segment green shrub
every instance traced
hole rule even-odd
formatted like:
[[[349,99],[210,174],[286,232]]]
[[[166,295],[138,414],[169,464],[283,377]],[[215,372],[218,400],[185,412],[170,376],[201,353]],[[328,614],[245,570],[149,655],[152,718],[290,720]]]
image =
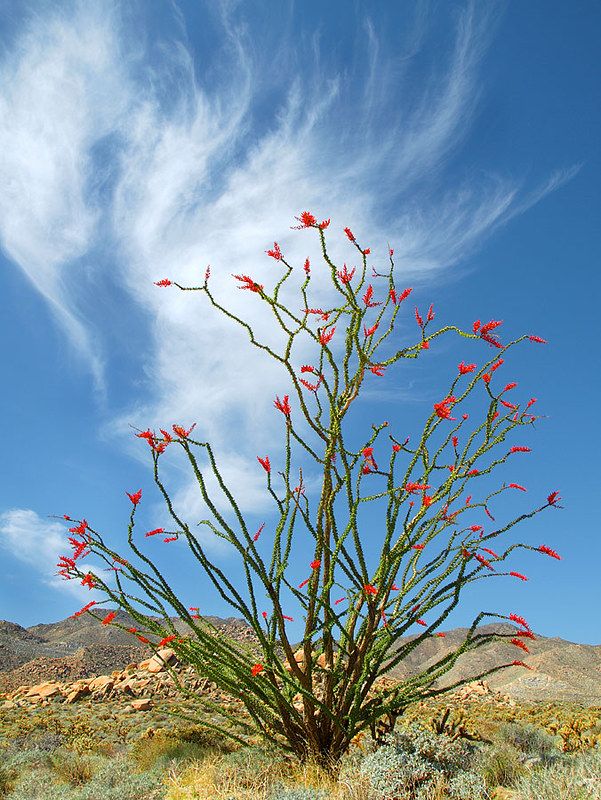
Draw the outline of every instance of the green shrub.
[[[566,757],[561,760],[521,776],[515,783],[515,788],[521,800],[601,800],[601,751],[597,749],[573,756]]]
[[[424,800],[439,786],[470,766],[475,748],[462,740],[451,740],[448,736],[436,734],[416,726],[390,735],[386,739],[387,743],[365,757],[359,768],[359,772],[369,778],[375,800],[387,800],[398,796],[412,800]],[[461,784],[457,784],[457,792],[461,791]]]
[[[209,747],[201,742],[185,741],[173,736],[160,734],[153,737],[138,739],[134,744],[131,751],[132,758],[141,770],[147,770],[158,764],[163,766],[170,761],[201,760],[209,751]]]
[[[498,743],[481,751],[478,768],[478,772],[482,775],[487,787],[492,788],[499,786],[512,787],[520,776],[526,771],[522,761],[520,752],[514,747],[506,743]]]
[[[16,771],[12,768],[0,765],[0,797],[5,797],[11,790],[17,776]]]
[[[59,779],[73,787],[79,787],[89,782],[94,774],[94,766],[90,759],[73,752],[58,750],[50,759],[51,765]]]
[[[455,800],[487,800],[490,796],[487,790],[485,782],[482,776],[474,772],[460,772],[451,778],[448,785],[448,795]]]
[[[556,739],[549,733],[532,724],[514,723],[506,723],[499,728],[497,738],[511,745],[526,756],[537,757],[545,761],[551,760],[559,755]]]
[[[309,788],[287,787],[281,786],[276,788],[270,796],[269,800],[329,800],[327,792],[324,790]]]

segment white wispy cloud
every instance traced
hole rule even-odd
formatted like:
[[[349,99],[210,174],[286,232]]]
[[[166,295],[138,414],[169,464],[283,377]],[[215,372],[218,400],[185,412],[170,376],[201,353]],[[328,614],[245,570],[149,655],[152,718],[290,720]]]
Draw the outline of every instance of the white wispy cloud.
[[[68,545],[64,526],[58,522],[52,522],[39,516],[36,512],[30,509],[10,509],[0,515],[0,547],[18,561],[24,564],[33,571],[40,581],[50,588],[71,594],[80,600],[88,601],[96,597],[95,589],[91,591],[75,580],[63,580],[57,573],[57,563],[59,554],[68,552]],[[85,565],[91,572],[95,572],[101,568]]]
[[[467,178],[452,188],[444,180],[444,169],[470,128],[478,98],[478,66],[490,35],[491,15],[470,3],[457,18],[447,56],[420,77],[420,93],[416,95],[413,59],[423,45],[427,20],[420,15],[402,53],[391,53],[380,43],[376,27],[366,19],[370,58],[346,72],[325,61],[314,38],[302,53],[289,33],[277,52],[290,54],[291,67],[264,42],[254,42],[238,17],[245,6],[221,4],[222,39],[215,42],[211,73],[203,74],[186,40],[184,19],[176,16],[182,38],[151,61],[140,45],[134,53],[127,45],[128,31],[111,5],[88,2],[37,15],[4,58],[0,96],[0,235],[5,251],[53,305],[75,344],[93,357],[97,376],[101,374],[102,350],[92,347],[90,331],[82,322],[85,296],[78,287],[86,266],[83,257],[96,244],[100,227],[115,255],[115,275],[131,300],[150,315],[149,348],[144,368],[147,400],[122,410],[110,429],[197,421],[203,437],[212,440],[246,507],[256,509],[259,479],[254,455],[279,435],[271,403],[274,395],[286,393],[286,376],[280,368],[251,350],[245,333],[209,309],[204,297],[154,288],[152,281],[168,276],[186,284],[200,284],[207,262],[212,263],[214,292],[274,342],[274,334],[257,298],[236,290],[230,273],[246,273],[271,284],[280,267],[263,253],[276,237],[289,258],[301,264],[309,254],[316,265],[320,257],[309,232],[290,232],[294,215],[305,208],[333,219],[332,230],[350,224],[364,244],[372,246],[377,261],[388,239],[394,245],[399,273],[419,280],[461,260],[489,233],[569,178],[568,172],[532,189],[500,177]],[[94,149],[111,135],[114,144],[101,166],[115,177],[110,192],[94,191],[100,163]],[[332,242],[333,257],[341,261],[354,257],[343,239]],[[189,505],[192,487],[174,470],[182,499]],[[321,300],[326,284],[315,268],[314,289]],[[310,354],[299,349],[299,362]],[[292,69],[302,63],[302,77]]]

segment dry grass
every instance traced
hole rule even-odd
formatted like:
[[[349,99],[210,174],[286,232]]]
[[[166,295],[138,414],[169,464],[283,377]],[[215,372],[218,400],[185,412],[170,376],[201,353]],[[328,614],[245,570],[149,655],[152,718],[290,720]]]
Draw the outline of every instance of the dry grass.
[[[316,764],[309,763],[301,764],[285,759],[274,753],[273,758],[257,763],[256,757],[249,753],[247,763],[228,760],[217,754],[206,757],[202,762],[197,762],[180,769],[174,768],[169,771],[166,781],[167,791],[166,800],[231,800],[272,800],[275,790],[282,785],[292,788],[311,788],[325,791],[331,800],[369,800],[367,779],[357,774],[337,781]]]

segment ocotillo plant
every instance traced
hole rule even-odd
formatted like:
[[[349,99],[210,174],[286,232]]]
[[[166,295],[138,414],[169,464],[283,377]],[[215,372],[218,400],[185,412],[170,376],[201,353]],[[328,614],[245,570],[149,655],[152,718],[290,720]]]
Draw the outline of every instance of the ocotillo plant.
[[[234,276],[239,288],[257,295],[280,333],[281,347],[261,341],[251,324],[219,302],[211,288],[209,269],[201,286],[191,288],[164,278],[156,285],[201,293],[215,310],[246,331],[251,344],[286,370],[288,385],[273,402],[283,426],[282,464],[276,469],[268,455],[256,457],[276,512],[271,530],[252,532],[233,490],[226,483],[213,448],[184,426],[136,433],[149,444],[155,480],[173,523],[173,530],[153,529],[144,536],[164,535],[165,541],[182,540],[217,594],[251,627],[256,642],[247,646],[229,639],[180,599],[153,560],[143,550],[144,535],[138,535],[135,518],[143,492],[132,492],[128,539],[135,561],[123,559],[85,519],[70,528],[73,553],[58,564],[64,576],[100,590],[140,624],[130,632],[156,650],[169,642],[179,657],[247,707],[248,721],[204,701],[231,721],[230,736],[256,731],[299,756],[337,761],[358,733],[385,720],[389,726],[411,702],[459,686],[462,680],[443,689],[433,685],[464,655],[496,639],[528,652],[525,640],[535,638],[524,618],[513,613],[478,613],[460,646],[449,649],[425,670],[399,682],[378,681],[431,636],[445,637],[440,629],[468,584],[490,577],[527,577],[504,566],[509,554],[520,547],[560,558],[550,547],[507,542],[507,530],[560,501],[554,490],[541,505],[497,526],[492,513],[497,496],[526,487],[495,480],[496,469],[528,447],[509,443],[511,435],[534,422],[533,399],[523,404],[506,399],[517,384],[499,379],[507,352],[524,341],[544,343],[540,337],[526,334],[504,344],[497,338],[501,321],[476,322],[466,331],[451,324],[432,331],[433,307],[422,316],[416,307],[417,341],[398,349],[391,334],[412,290],[395,285],[393,249],[389,250],[389,270],[368,275],[369,249],[362,248],[349,228],[343,229],[358,255],[360,268],[335,265],[325,242],[329,224],[304,211],[296,227],[318,237],[325,270],[332,285],[327,308],[311,307],[311,265],[307,259],[295,286],[292,268],[277,243],[266,253],[278,263],[272,290],[244,274]],[[403,360],[423,358],[434,341],[453,334],[473,344],[479,364],[461,362],[431,411],[415,444],[392,434],[386,421],[362,432],[348,417],[367,380],[379,380]],[[161,459],[167,447],[182,449],[209,515],[199,525],[227,542],[240,560],[246,580],[240,588],[209,554],[196,528],[174,504],[162,480]],[[288,576],[299,539],[312,550],[305,578],[299,585]],[[101,557],[114,572],[115,582],[81,568],[81,561],[89,552]],[[286,626],[292,603],[303,612],[304,630],[297,650]],[[478,628],[484,618],[515,621],[513,632]],[[507,661],[468,679],[478,679],[512,665],[527,666],[510,655]],[[481,412],[464,413],[470,394],[484,403]],[[208,477],[218,486],[226,509],[210,495]],[[312,348],[311,364],[297,359],[300,346]],[[76,614],[97,614],[100,604],[92,601]],[[184,636],[174,624],[173,614],[187,625],[190,635]],[[302,466],[310,482],[318,491],[305,489]],[[112,610],[101,623],[115,624]]]

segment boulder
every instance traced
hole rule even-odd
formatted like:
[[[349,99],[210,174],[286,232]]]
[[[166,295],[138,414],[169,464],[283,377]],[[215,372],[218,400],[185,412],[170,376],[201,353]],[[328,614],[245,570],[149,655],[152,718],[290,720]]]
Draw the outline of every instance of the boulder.
[[[152,702],[150,698],[142,698],[131,701],[130,706],[136,711],[144,711],[148,710],[152,708]]]
[[[175,657],[175,652],[170,648],[163,648],[149,660],[145,669],[151,673],[157,673],[163,671],[166,667],[166,665],[172,662]],[[142,664],[140,666],[142,669]]]

